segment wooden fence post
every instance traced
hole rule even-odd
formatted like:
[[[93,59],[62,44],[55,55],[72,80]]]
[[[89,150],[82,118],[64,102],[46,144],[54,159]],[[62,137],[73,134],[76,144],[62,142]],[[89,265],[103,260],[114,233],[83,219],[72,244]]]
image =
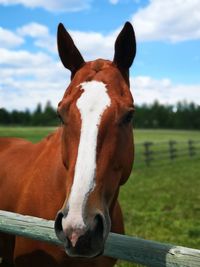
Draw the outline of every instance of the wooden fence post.
[[[170,140],[169,143],[169,156],[170,160],[174,160],[177,156],[177,148],[176,150],[175,146],[177,142],[172,140]]]
[[[192,140],[188,140],[189,157],[190,156],[191,157],[195,156],[196,152],[195,150],[194,141]]]
[[[151,146],[154,144],[151,142],[145,142],[144,145],[144,150],[145,162],[147,166],[150,166],[151,161],[153,160],[153,155],[152,157],[153,153],[153,150],[151,150]]]

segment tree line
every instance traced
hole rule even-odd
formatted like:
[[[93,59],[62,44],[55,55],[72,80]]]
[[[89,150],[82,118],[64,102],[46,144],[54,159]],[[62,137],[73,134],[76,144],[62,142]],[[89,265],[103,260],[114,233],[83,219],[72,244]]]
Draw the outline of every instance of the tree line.
[[[24,111],[16,111],[18,110],[8,111],[2,107],[0,110],[0,123],[1,125],[20,126],[55,126],[59,124],[59,122],[56,110],[53,108],[50,101],[48,101],[43,109],[41,104],[39,103],[36,108],[32,113],[28,109]]]
[[[200,106],[193,103],[180,102],[175,105],[163,105],[156,101],[152,104],[144,104],[140,106],[135,106],[135,112],[133,122],[134,127],[139,128],[160,128],[167,129],[165,128],[176,129],[200,129]],[[31,113],[29,110],[21,111],[14,110],[12,111],[8,111],[4,108],[0,108],[0,125],[11,126],[58,126],[60,123],[56,111],[53,107],[49,100],[43,109],[41,104],[38,104],[35,110]]]

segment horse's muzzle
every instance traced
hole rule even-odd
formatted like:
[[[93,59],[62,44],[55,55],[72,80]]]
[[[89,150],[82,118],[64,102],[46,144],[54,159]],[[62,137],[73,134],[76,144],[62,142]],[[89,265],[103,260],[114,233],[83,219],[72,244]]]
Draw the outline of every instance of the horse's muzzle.
[[[110,229],[110,223],[107,223],[106,220],[102,214],[96,214],[93,219],[92,223],[88,224],[85,229],[70,229],[70,231],[63,231],[62,220],[65,216],[62,211],[59,211],[56,218],[55,223],[55,231],[58,239],[62,241],[64,245],[66,253],[72,257],[85,257],[89,258],[96,257],[102,254],[104,250],[104,244]]]

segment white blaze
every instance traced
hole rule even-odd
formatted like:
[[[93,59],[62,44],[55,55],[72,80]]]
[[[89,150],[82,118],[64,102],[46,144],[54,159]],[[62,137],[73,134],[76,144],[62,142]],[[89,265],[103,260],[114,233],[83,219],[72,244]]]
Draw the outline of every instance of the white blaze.
[[[78,149],[77,162],[76,160],[74,179],[68,203],[69,207],[69,211],[67,217],[62,219],[62,225],[64,230],[69,228],[74,229],[84,229],[85,227],[82,214],[89,194],[94,189],[95,185],[96,155],[98,128],[100,123],[101,117],[106,108],[110,105],[111,101],[108,95],[106,86],[103,82],[95,81],[91,81],[89,82],[85,82],[81,84],[81,88],[85,91],[81,95],[76,104],[80,112],[82,124],[81,125],[80,141]]]

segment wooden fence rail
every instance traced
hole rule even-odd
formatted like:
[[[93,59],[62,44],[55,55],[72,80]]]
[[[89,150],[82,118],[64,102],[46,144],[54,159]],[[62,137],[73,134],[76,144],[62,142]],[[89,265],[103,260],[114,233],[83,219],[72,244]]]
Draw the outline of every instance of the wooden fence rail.
[[[155,143],[151,142],[145,142],[141,144],[136,144],[135,147],[135,159],[136,164],[139,163],[144,163],[148,166],[150,166],[154,162],[164,160],[168,160],[168,162],[171,162],[181,157],[186,156],[193,158],[196,156],[200,155],[200,141],[189,140],[186,142],[179,142],[172,140],[168,141],[170,142]]]
[[[200,267],[200,250],[156,242],[133,237],[110,233],[106,242],[105,247],[104,255],[123,260],[152,267]],[[22,215],[4,211],[0,211],[0,232],[18,235],[37,240],[44,241],[60,246],[62,245],[55,235],[53,226],[55,221],[50,221],[39,218],[28,216],[24,216]]]

